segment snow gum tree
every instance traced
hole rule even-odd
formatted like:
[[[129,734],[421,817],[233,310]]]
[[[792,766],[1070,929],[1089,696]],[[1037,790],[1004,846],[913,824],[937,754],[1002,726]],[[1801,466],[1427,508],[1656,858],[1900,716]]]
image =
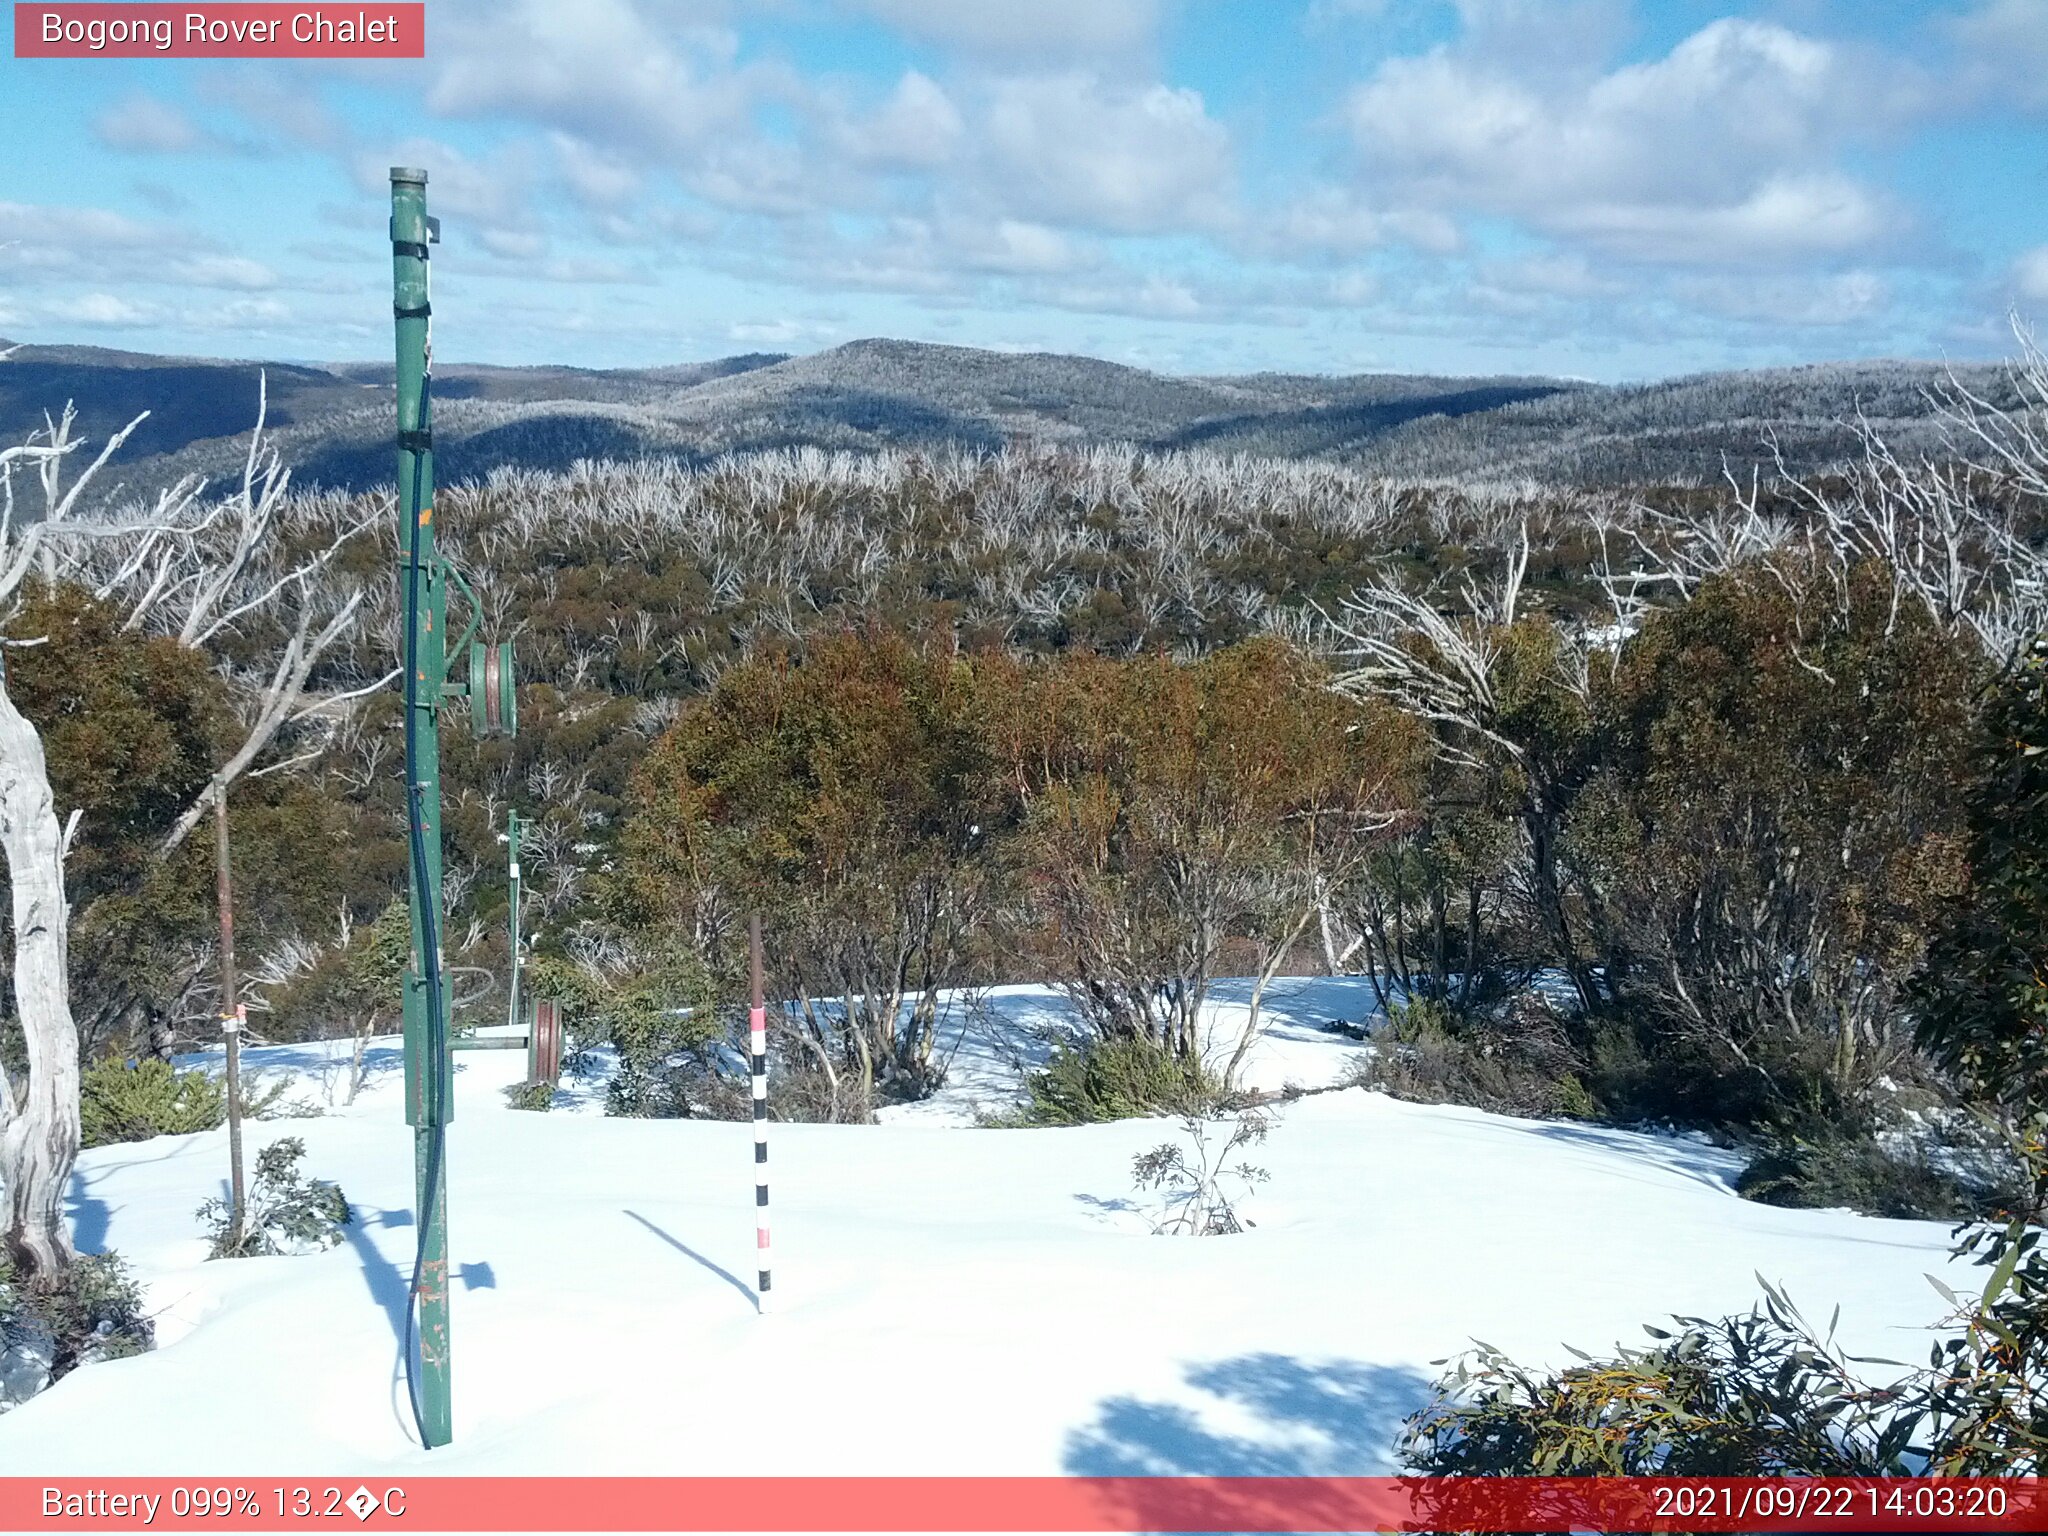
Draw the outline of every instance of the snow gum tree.
[[[1032,667],[998,662],[1012,680],[991,688],[1003,771],[1022,814],[1018,856],[1034,940],[1079,1012],[1102,1040],[1142,1041],[1186,1064],[1216,1067],[1227,1084],[1258,1034],[1265,992],[1311,924],[1328,888],[1345,884],[1411,811],[1423,760],[1419,724],[1375,702],[1357,702],[1331,691],[1320,665],[1280,641],[1252,641],[1188,664],[1156,656],[1117,661],[1075,655]],[[1248,945],[1253,986],[1247,1025],[1214,1062],[1203,1062],[1202,1012],[1227,946]]]
[[[1634,1010],[1708,1047],[1708,1060],[1771,1079],[1800,1062],[1844,1093],[1893,1062],[1910,1036],[1900,995],[1937,916],[1966,885],[1958,810],[1975,696],[1986,666],[1973,638],[1950,635],[1915,608],[1890,616],[1891,581],[1874,566],[1857,571],[1840,606],[1802,591],[1790,561],[1710,580],[1688,604],[1652,617],[1599,690],[1605,737],[1600,780],[1575,811],[1580,863],[1614,910]]]
[[[1964,901],[1948,905],[1912,990],[1920,1042],[1942,1066],[1985,1098],[2021,1115],[2048,1118],[2048,642],[2041,643],[1998,679],[1990,694],[1974,753],[1974,778],[1965,801],[1971,883]]]
[[[966,981],[966,959],[991,891],[993,867],[981,854],[995,840],[1001,809],[978,714],[981,692],[968,662],[886,631],[830,635],[808,647],[800,662],[763,655],[724,672],[709,697],[686,711],[637,774],[616,892],[642,926],[695,935],[707,953],[735,956],[748,913],[760,911],[772,937],[770,968],[816,1066],[833,1082],[832,1097],[859,1112],[874,1092],[916,1098],[932,1087],[940,991]]]

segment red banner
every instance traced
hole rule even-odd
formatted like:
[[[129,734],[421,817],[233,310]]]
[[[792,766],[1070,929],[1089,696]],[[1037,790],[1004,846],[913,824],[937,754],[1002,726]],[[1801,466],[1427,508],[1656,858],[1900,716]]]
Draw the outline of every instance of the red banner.
[[[1595,1531],[1600,1532],[2048,1532],[2048,1499],[2035,1479],[1744,1479],[1197,1477],[887,1478],[410,1478],[382,1475],[365,1479],[0,1479],[0,1530],[91,1529],[273,1531],[317,1529],[386,1531],[1079,1532]]]
[[[14,4],[14,56],[22,58],[422,58],[425,50],[425,5],[421,2],[280,4],[264,3],[204,3],[189,5],[154,3]]]

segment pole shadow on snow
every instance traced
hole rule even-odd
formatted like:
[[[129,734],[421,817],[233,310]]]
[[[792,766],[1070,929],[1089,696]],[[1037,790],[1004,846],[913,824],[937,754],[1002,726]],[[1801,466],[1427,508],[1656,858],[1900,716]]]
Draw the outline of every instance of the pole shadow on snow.
[[[1387,1475],[1397,1470],[1393,1448],[1404,1419],[1429,1402],[1433,1382],[1413,1369],[1346,1361],[1315,1363],[1263,1352],[1190,1368],[1186,1380],[1195,1393],[1215,1400],[1221,1422],[1255,1420],[1257,1429],[1239,1436],[1205,1421],[1192,1404],[1117,1397],[1100,1404],[1094,1423],[1069,1434],[1063,1454],[1063,1471],[1079,1476],[1151,1476],[1262,1477]]]
[[[67,1214],[74,1223],[74,1242],[82,1252],[97,1253],[105,1251],[113,1208],[91,1191],[113,1175],[132,1169],[192,1155],[195,1149],[189,1142],[182,1140],[153,1156],[126,1158],[117,1162],[96,1160],[90,1175],[75,1166],[67,1192]]]
[[[110,1221],[111,1211],[106,1202],[91,1193],[92,1183],[81,1172],[74,1170],[67,1193],[67,1214],[72,1221],[74,1246],[82,1253],[98,1254],[105,1251]]]
[[[737,1290],[746,1301],[750,1310],[756,1309],[757,1301],[755,1290],[727,1270],[685,1244],[638,1213],[624,1209],[623,1214],[637,1222],[660,1239]]]
[[[387,1259],[370,1239],[367,1228],[374,1226],[393,1228],[412,1226],[413,1212],[402,1208],[392,1209],[355,1205],[343,1230],[360,1263],[365,1284],[373,1301],[385,1312],[392,1326],[394,1342],[403,1347],[410,1296],[411,1264],[409,1257],[402,1266]]]

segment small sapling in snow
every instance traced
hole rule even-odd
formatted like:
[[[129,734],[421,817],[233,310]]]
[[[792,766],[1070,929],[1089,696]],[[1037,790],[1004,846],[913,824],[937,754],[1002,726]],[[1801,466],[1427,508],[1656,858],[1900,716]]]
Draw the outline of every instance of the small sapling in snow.
[[[1156,1235],[1223,1235],[1241,1233],[1254,1224],[1236,1209],[1257,1185],[1269,1180],[1267,1171],[1244,1160],[1231,1165],[1230,1157],[1264,1141],[1273,1122],[1257,1109],[1247,1109],[1227,1122],[1227,1136],[1218,1124],[1190,1114],[1181,1121],[1186,1144],[1163,1143],[1134,1159],[1133,1176],[1138,1188],[1156,1192],[1160,1203],[1152,1226]]]
[[[318,1253],[340,1245],[352,1214],[339,1186],[326,1180],[302,1180],[298,1167],[306,1149],[300,1137],[283,1137],[263,1149],[258,1158],[240,1234],[235,1233],[232,1212],[227,1202],[216,1197],[204,1203],[196,1214],[208,1225],[213,1258]]]

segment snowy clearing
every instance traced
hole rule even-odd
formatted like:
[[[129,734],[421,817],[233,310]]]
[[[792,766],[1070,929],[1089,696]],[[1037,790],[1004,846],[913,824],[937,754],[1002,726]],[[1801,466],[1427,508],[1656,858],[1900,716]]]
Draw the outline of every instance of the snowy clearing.
[[[965,1123],[1015,1093],[1014,1060],[1065,1010],[1046,988],[1000,988],[959,1048],[945,1093],[872,1127],[774,1126],[775,1313],[755,1315],[751,1130],[745,1123],[610,1120],[596,1088],[573,1089],[549,1115],[509,1110],[499,1090],[524,1074],[523,1052],[462,1052],[449,1139],[455,1444],[430,1454],[417,1448],[396,1358],[412,1258],[412,1138],[403,1123],[397,1042],[372,1046],[369,1084],[351,1107],[251,1125],[253,1148],[284,1134],[305,1139],[307,1173],[339,1181],[358,1213],[347,1246],[317,1256],[206,1262],[193,1208],[225,1185],[225,1132],[116,1145],[80,1157],[70,1210],[82,1249],[119,1249],[147,1282],[161,1346],[150,1355],[83,1368],[0,1421],[0,1467],[39,1474],[694,1474],[1379,1473],[1401,1419],[1425,1401],[1437,1360],[1482,1338],[1530,1362],[1641,1339],[1640,1323],[1748,1309],[1761,1271],[1821,1323],[1840,1302],[1842,1340],[1857,1353],[1917,1359],[1945,1307],[1923,1276],[1946,1266],[1945,1226],[1756,1206],[1733,1195],[1734,1157],[1696,1142],[1404,1104],[1352,1088],[1292,1102],[1256,1159],[1273,1177],[1247,1207],[1254,1232],[1206,1240],[1151,1237],[1129,1170],[1134,1155],[1176,1134],[1170,1122],[997,1132]],[[1342,1079],[1363,1046],[1316,1026],[1372,1014],[1362,982],[1282,981],[1251,1079],[1316,1087]],[[294,1096],[321,1100],[330,1046],[251,1049],[251,1067],[297,1074]],[[1241,1019],[1242,984],[1225,984],[1219,1031]]]

